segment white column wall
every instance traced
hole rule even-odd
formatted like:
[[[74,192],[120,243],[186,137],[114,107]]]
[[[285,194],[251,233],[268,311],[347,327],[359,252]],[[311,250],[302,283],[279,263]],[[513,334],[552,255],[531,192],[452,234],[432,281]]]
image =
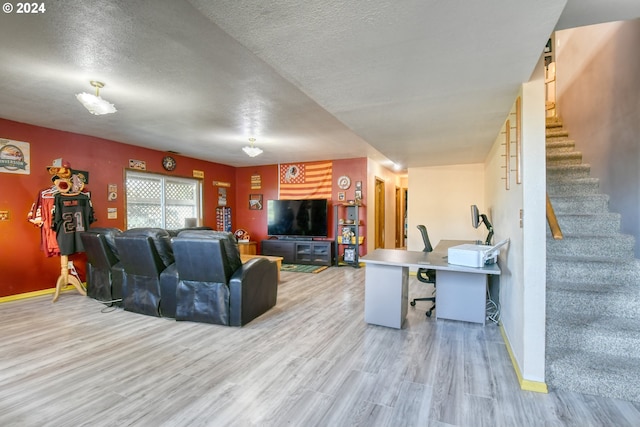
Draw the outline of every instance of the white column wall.
[[[487,202],[491,210],[495,232],[495,242],[507,237],[511,240],[508,250],[502,252],[500,258],[502,273],[500,280],[500,296],[502,324],[523,380],[541,382],[545,381],[545,329],[546,285],[546,208],[544,68],[541,60],[530,81],[522,86],[522,184],[516,184],[515,172],[512,172],[510,190],[505,190],[504,171],[504,135],[498,135],[487,160],[486,181]],[[520,208],[523,213],[523,228],[520,228]],[[515,127],[515,115],[510,115],[510,121]],[[515,170],[515,158],[511,163],[511,168]],[[514,155],[515,144],[511,146]]]

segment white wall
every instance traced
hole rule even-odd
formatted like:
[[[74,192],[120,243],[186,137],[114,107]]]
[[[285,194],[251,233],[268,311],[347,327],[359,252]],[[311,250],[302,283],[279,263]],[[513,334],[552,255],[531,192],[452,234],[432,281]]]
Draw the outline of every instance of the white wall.
[[[424,247],[421,235],[415,226],[422,224],[427,227],[430,240],[434,247],[442,239],[484,240],[487,232],[482,224],[479,229],[474,229],[471,224],[470,206],[475,203],[483,213],[485,209],[484,164],[469,164],[459,165],[413,168],[408,169],[408,230],[407,249],[421,251]]]
[[[504,176],[504,134],[498,134],[485,164],[487,203],[492,215],[496,242],[506,238],[510,239],[508,250],[502,251],[499,259],[502,272],[500,279],[500,296],[502,324],[523,379],[529,381],[544,382],[545,368],[546,228],[546,216],[545,129],[544,68],[541,60],[530,81],[522,86],[522,184],[516,184],[515,170],[511,175],[510,189],[506,190]],[[515,155],[515,129],[512,129],[511,150]],[[511,126],[515,127],[515,114],[509,116]],[[523,213],[523,228],[520,228],[520,209]],[[515,159],[511,158],[510,169],[515,169]]]
[[[591,165],[591,176],[599,179],[600,191],[610,196],[609,205],[611,212],[621,213],[621,232],[635,236],[635,256],[640,259],[640,137],[640,78],[640,19],[609,23],[556,32],[557,94],[559,115],[579,151],[583,153],[583,161]]]

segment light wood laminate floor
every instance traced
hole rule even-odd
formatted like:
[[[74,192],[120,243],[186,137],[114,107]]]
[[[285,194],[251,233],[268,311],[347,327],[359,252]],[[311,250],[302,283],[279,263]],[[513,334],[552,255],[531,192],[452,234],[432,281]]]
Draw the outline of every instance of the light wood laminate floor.
[[[242,329],[156,318],[118,310],[103,312],[104,305],[74,292],[65,292],[54,305],[50,296],[0,304],[0,426],[417,426],[640,426],[640,404],[566,392],[535,393],[521,391],[498,328],[425,317],[426,302],[410,309],[403,331],[364,323],[364,269],[332,267],[318,274],[283,272],[276,307]],[[412,276],[409,295],[425,295],[425,288]]]

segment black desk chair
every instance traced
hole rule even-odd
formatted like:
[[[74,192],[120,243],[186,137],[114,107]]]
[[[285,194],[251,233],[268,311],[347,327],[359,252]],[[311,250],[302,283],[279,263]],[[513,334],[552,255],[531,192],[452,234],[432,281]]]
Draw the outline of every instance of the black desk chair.
[[[420,282],[432,284],[434,285],[434,294],[435,292],[435,285],[436,270],[423,268],[419,268],[417,271],[417,278]],[[423,225],[417,225],[417,227],[420,231],[422,235],[424,243],[424,252],[432,252],[433,248],[430,242],[427,231],[426,227]],[[433,302],[432,307],[426,312],[426,316],[430,317],[432,313],[436,306],[436,298],[434,295],[433,297],[415,298],[410,302],[411,306],[415,306],[416,301],[429,301]]]

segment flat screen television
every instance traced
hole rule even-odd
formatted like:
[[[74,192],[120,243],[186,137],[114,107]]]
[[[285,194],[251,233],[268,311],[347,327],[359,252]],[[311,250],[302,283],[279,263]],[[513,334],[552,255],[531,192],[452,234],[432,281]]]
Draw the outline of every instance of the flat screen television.
[[[267,232],[269,236],[275,236],[285,238],[299,238],[328,237],[328,224],[327,220],[328,210],[328,203],[327,199],[300,199],[298,200],[267,200]]]

